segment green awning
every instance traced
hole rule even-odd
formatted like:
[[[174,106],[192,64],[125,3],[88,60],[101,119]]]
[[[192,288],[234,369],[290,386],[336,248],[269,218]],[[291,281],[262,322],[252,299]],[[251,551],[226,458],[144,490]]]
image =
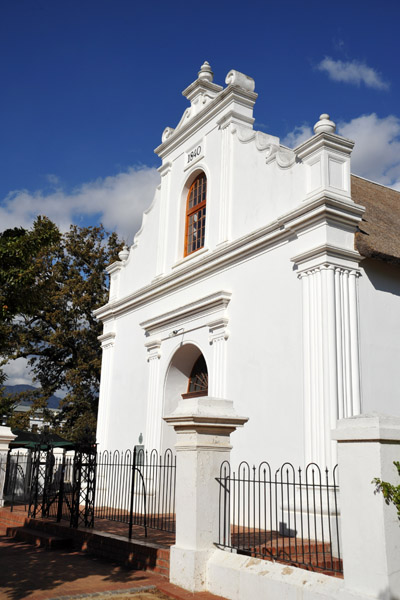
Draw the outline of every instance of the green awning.
[[[64,439],[56,433],[50,433],[43,435],[43,433],[37,433],[15,429],[11,432],[18,436],[8,445],[13,449],[18,448],[37,449],[39,445],[42,450],[50,446],[54,448],[74,449],[75,443]]]

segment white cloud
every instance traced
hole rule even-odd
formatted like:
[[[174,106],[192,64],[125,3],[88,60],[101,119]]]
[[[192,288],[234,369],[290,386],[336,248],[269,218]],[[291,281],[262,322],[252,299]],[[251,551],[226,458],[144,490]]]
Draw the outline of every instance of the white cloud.
[[[28,363],[28,359],[24,358],[18,358],[7,363],[2,369],[7,375],[7,379],[4,385],[33,385],[37,388],[37,384],[32,383],[32,377]]]
[[[354,141],[355,145],[351,160],[351,169],[353,173],[377,182],[400,190],[400,118],[393,115],[380,118],[374,113],[360,116],[348,122],[339,122],[337,128],[339,134]],[[296,127],[282,139],[282,143],[293,148],[313,135],[311,127],[306,123]]]
[[[83,184],[71,192],[64,191],[56,175],[51,175],[47,178],[51,183],[56,184],[57,188],[49,192],[39,190],[32,192],[25,190],[18,190],[10,192],[0,205],[0,222],[2,229],[18,226],[30,227],[36,216],[40,214],[45,215],[55,222],[63,230],[68,230],[70,223],[78,223],[87,218],[92,218],[94,222],[102,222],[107,230],[115,230],[129,242],[132,242],[133,236],[140,226],[143,212],[150,204],[153,198],[155,189],[159,182],[159,175],[156,168],[144,167],[137,168],[133,167],[124,172]]]
[[[393,115],[381,118],[373,113],[355,118],[348,122],[342,122],[338,124],[338,134],[355,141],[355,146],[352,154],[351,167],[353,173],[400,190],[400,118]]]
[[[359,85],[363,83],[368,87],[381,90],[385,90],[389,89],[389,84],[383,80],[382,76],[374,69],[359,61],[355,60],[346,62],[339,60],[336,61],[329,57],[325,57],[317,66],[318,70],[327,72],[330,78],[335,81]]]
[[[307,124],[300,125],[302,126],[297,126],[281,140],[282,144],[290,148],[294,148],[303,142],[308,139],[313,135],[311,127]]]

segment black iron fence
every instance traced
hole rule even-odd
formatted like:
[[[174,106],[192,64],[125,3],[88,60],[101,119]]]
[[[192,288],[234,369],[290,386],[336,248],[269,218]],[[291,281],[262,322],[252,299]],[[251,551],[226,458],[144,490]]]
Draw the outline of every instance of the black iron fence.
[[[322,473],[320,468],[314,463],[309,464],[304,471],[295,469],[292,464],[286,463],[273,473],[269,464],[265,462],[251,468],[247,462],[242,462],[236,472],[232,471],[229,463],[225,462],[221,465],[219,481],[219,533],[218,546],[243,554],[282,562],[320,572],[333,573],[342,573],[342,562],[340,550],[340,521],[337,476],[337,465],[330,476],[328,468]]]
[[[11,511],[15,505],[20,504],[28,506],[29,504],[32,462],[31,453],[21,452],[17,452],[12,454],[9,452],[0,456],[0,492],[3,491],[3,499],[5,503],[11,505]]]
[[[97,495],[95,515],[99,519],[106,519],[127,524],[129,528],[128,535],[131,539],[133,525],[143,526],[147,536],[147,528],[155,529],[175,533],[175,495],[176,473],[176,458],[168,448],[162,455],[155,450],[149,452],[136,448],[132,451],[120,452],[116,451],[112,453],[107,451],[98,455],[97,466]]]
[[[175,533],[175,504],[176,458],[169,449],[160,455],[154,450],[149,453],[142,449],[97,453],[91,449],[79,448],[71,453],[55,454],[51,448],[32,452],[9,453],[0,465],[0,474],[3,478],[4,500],[12,509],[15,505],[24,504],[33,518],[53,518],[58,521],[67,520],[72,527],[93,527],[95,520],[100,519],[123,523],[128,526],[128,538],[132,537],[133,525],[142,526],[146,537],[148,528]]]

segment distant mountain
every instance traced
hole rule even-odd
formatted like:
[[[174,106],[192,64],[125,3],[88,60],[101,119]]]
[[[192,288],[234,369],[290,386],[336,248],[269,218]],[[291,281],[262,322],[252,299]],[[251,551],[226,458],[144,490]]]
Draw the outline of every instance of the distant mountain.
[[[22,384],[17,385],[9,385],[4,386],[6,394],[15,395],[20,393],[37,389],[30,385]],[[48,408],[59,408],[59,404],[61,400],[58,396],[52,395],[48,401]],[[24,406],[28,406],[32,403],[25,399],[20,402],[20,405]]]

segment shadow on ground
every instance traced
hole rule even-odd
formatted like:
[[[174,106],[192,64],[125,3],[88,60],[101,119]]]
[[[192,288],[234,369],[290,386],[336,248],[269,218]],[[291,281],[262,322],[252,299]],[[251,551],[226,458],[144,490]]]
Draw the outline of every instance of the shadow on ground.
[[[1,557],[0,580],[0,598],[10,600],[20,600],[30,597],[34,592],[37,597],[53,597],[83,593],[99,592],[116,589],[140,587],[147,578],[145,573],[128,569],[118,564],[107,561],[87,555],[81,552],[68,552],[64,550],[53,550],[49,551],[10,539],[0,535],[0,553]],[[51,596],[43,592],[52,590]]]

